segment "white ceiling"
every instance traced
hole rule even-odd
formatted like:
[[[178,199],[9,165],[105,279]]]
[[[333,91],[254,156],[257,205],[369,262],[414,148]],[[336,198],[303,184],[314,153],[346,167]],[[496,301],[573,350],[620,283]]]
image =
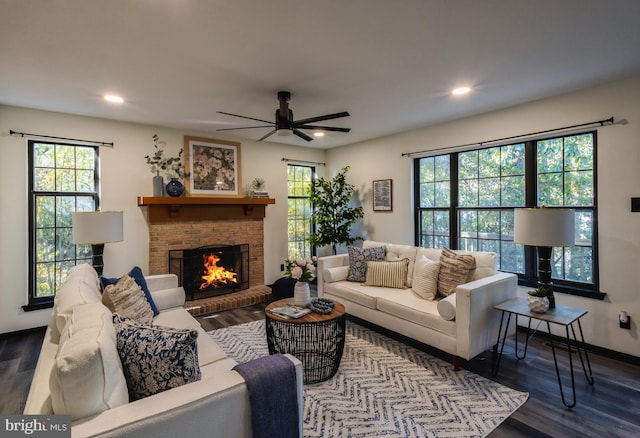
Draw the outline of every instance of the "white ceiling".
[[[325,138],[308,143],[296,137],[272,136],[267,140],[327,149],[518,104],[640,73],[640,1],[636,0],[127,0],[0,0],[0,104],[11,105],[215,133],[216,129],[250,126],[255,122],[216,113],[222,111],[273,121],[279,89],[292,92],[290,105],[296,120],[346,110],[352,116],[318,124],[352,128],[350,133],[329,133]],[[256,140],[268,132],[269,128],[228,131],[238,137]],[[475,90],[468,96],[453,98],[449,91],[459,84],[469,84]],[[101,100],[104,93],[122,94],[126,102],[118,107]]]

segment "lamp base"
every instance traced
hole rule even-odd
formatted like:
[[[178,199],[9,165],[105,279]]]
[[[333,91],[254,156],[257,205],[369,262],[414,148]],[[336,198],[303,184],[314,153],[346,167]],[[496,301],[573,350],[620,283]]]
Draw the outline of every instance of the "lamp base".
[[[103,266],[104,268],[103,259],[104,243],[100,244],[91,244],[92,250],[92,266],[96,271],[99,277],[101,277],[103,273]]]
[[[551,279],[552,269],[551,265],[552,247],[547,247],[537,246],[538,258],[538,290],[544,289],[549,302],[549,309],[555,309],[555,298],[553,294],[553,285]]]

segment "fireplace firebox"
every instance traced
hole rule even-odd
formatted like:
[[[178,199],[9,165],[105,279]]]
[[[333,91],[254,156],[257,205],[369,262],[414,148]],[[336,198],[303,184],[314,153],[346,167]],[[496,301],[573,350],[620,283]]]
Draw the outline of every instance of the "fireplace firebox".
[[[249,245],[244,243],[239,245],[212,245],[195,248],[169,251],[169,272],[177,275],[180,284],[185,290],[187,300],[193,300],[232,293],[249,288]]]

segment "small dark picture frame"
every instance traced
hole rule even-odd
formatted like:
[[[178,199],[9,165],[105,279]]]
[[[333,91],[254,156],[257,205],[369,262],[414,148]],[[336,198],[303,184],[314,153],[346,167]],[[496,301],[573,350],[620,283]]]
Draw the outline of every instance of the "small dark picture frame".
[[[384,179],[382,180],[374,180],[372,185],[373,199],[373,211],[392,211],[392,179]]]

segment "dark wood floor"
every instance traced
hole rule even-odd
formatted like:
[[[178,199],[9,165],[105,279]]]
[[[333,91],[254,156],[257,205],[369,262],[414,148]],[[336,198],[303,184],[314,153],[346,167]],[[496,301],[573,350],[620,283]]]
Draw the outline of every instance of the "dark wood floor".
[[[640,367],[601,356],[592,352],[590,356],[595,382],[594,386],[588,386],[575,353],[577,405],[574,409],[565,408],[561,401],[551,351],[547,340],[538,335],[531,339],[526,359],[518,362],[514,357],[514,345],[513,340],[507,342],[501,364],[499,375],[493,379],[512,388],[530,393],[529,400],[517,411],[489,435],[493,438],[536,437],[598,437],[607,436],[628,438],[640,436]],[[44,330],[0,339],[0,414],[14,414],[22,411]],[[207,331],[264,318],[264,305],[257,305],[197,318]],[[462,364],[464,368],[491,379],[491,352]],[[559,360],[565,385],[569,385],[567,351],[560,351]],[[427,352],[448,359],[447,355],[424,346],[420,347]]]

